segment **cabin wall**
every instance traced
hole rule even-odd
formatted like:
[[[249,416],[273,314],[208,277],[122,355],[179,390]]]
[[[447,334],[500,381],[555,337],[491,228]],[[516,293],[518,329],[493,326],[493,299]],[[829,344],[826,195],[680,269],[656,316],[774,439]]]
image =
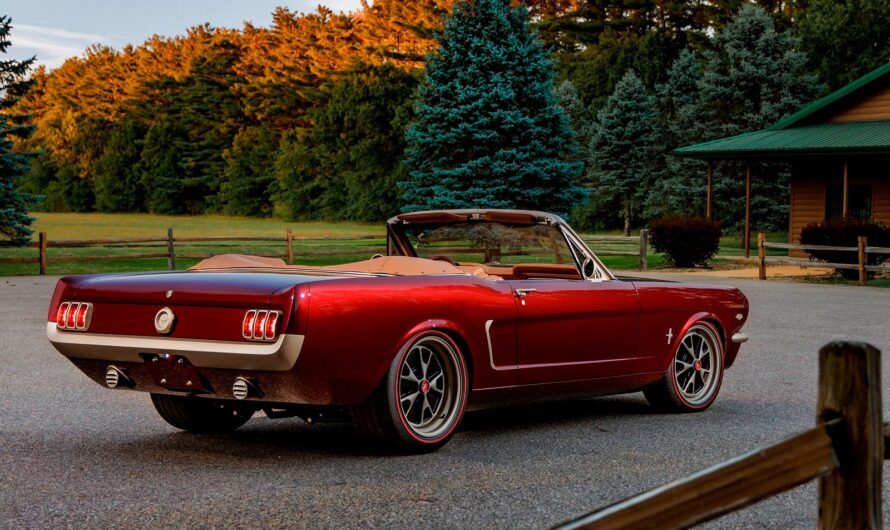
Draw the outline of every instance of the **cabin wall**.
[[[890,120],[890,84],[875,91],[861,99],[859,99],[840,109],[825,120],[829,123],[838,123],[872,121]]]
[[[810,223],[824,221],[826,208],[826,191],[828,186],[843,184],[843,161],[818,160],[792,164],[789,225],[789,243],[800,243],[800,235],[803,228]],[[851,160],[849,164],[849,185],[865,184],[871,186],[872,198],[872,220],[890,224],[890,160],[870,158],[869,159]],[[808,257],[804,251],[791,251],[790,255],[796,257]]]

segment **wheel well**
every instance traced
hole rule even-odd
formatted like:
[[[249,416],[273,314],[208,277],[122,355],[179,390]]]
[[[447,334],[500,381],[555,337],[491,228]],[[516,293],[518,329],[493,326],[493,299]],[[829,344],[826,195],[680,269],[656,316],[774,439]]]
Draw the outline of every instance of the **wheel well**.
[[[459,353],[462,355],[467,366],[468,375],[468,391],[472,391],[473,373],[474,375],[473,357],[471,353],[467,341],[458,333],[450,329],[441,328],[440,331],[446,334],[455,342],[459,349]]]
[[[727,341],[725,332],[719,321],[715,319],[707,318],[702,320],[710,324],[715,328],[718,333],[720,337],[721,343],[723,347],[724,353],[727,347]]]

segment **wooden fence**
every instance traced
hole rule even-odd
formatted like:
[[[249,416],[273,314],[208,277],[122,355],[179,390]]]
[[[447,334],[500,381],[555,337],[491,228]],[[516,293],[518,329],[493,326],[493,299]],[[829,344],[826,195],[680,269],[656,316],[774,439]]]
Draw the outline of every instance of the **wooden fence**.
[[[295,243],[313,243],[382,240],[382,236],[325,237],[321,238],[295,237],[292,230],[288,228],[284,236],[228,236],[174,237],[173,228],[167,230],[166,237],[157,237],[81,240],[49,240],[46,232],[40,232],[38,240],[27,245],[38,250],[36,257],[0,258],[0,263],[36,263],[40,275],[46,275],[47,263],[146,259],[167,259],[168,270],[176,270],[176,258],[203,259],[215,255],[208,252],[177,252],[176,244],[196,244],[207,243],[216,245],[230,243],[283,243],[285,248],[281,252],[251,253],[256,256],[283,258],[290,264],[294,263]],[[613,250],[605,249],[595,252],[602,256],[629,256],[638,257],[640,270],[645,271],[648,267],[647,253],[648,241],[647,230],[643,229],[637,237],[585,235],[581,238],[587,243],[635,243],[638,250]],[[49,256],[49,249],[96,248],[112,249],[126,247],[137,247],[151,252],[108,255],[58,256]],[[369,255],[384,252],[386,247],[376,244],[361,245],[348,245],[337,251],[313,251],[306,257],[319,258],[335,258],[361,250]],[[474,252],[478,249],[462,249],[441,247],[436,250],[447,252]],[[506,252],[499,255],[506,256],[512,253]],[[515,254],[528,254],[524,252]]]
[[[866,237],[859,237],[857,247],[851,247],[776,243],[766,242],[764,233],[758,233],[759,279],[766,280],[766,265],[791,265],[803,267],[819,267],[858,271],[859,285],[867,286],[867,272],[890,272],[890,266],[884,265],[868,265],[868,254],[890,254],[890,248],[884,247],[872,247],[868,246]],[[798,260],[787,258],[766,257],[766,249],[804,250],[851,252],[857,253],[857,263],[834,263],[815,260]]]
[[[770,446],[752,451],[679,480],[607,506],[557,527],[561,529],[673,529],[686,528],[740,509],[818,478],[819,527],[825,529],[876,529],[882,526],[882,482],[883,460],[890,455],[890,424],[882,424],[881,377],[880,351],[868,344],[835,342],[827,345],[819,351],[819,383],[815,427]]]

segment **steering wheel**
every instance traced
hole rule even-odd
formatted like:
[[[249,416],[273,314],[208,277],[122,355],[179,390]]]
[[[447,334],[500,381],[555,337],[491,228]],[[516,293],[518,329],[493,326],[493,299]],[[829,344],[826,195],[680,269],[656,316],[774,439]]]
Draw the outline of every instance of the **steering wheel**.
[[[446,262],[454,266],[458,265],[457,264],[453,259],[447,256],[443,255],[434,255],[436,256],[432,256],[428,259],[433,260]]]
[[[373,255],[370,258],[371,260],[381,258],[385,255],[378,253]]]

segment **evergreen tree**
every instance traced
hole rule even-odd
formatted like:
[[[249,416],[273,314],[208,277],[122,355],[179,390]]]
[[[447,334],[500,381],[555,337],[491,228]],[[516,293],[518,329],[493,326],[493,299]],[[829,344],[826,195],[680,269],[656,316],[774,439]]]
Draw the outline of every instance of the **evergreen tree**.
[[[408,152],[407,161],[412,178],[403,183],[406,210],[465,207],[506,208],[529,208],[566,212],[578,199],[580,190],[573,183],[580,170],[580,163],[570,161],[573,136],[568,118],[558,104],[553,85],[553,65],[536,35],[528,29],[526,7],[511,8],[507,0],[458,1],[437,38],[440,48],[428,61],[424,83],[418,91],[417,118],[407,132]]]
[[[285,216],[296,218],[346,219],[361,221],[380,221],[398,212],[400,202],[397,182],[407,179],[406,168],[402,162],[405,151],[405,129],[411,117],[417,81],[414,76],[391,66],[361,66],[327,88],[331,93],[325,105],[310,111],[311,128],[291,135],[284,143],[277,167],[281,200]]]
[[[628,71],[618,84],[602,110],[598,113],[591,149],[591,174],[596,193],[619,198],[622,204],[625,235],[629,236],[632,219],[652,188],[651,184],[658,172],[657,163],[662,151],[658,130],[657,115],[654,96],[648,94],[643,83],[632,71]]]
[[[13,139],[23,140],[32,134],[34,128],[26,123],[24,119],[11,117],[7,111],[18,101],[29,85],[25,78],[35,59],[33,58],[24,61],[10,60],[0,60],[0,245],[24,245],[30,238],[32,231],[29,227],[34,220],[27,215],[29,206],[33,203],[33,197],[17,190],[17,185],[21,177],[28,171],[32,154],[16,151],[14,147]],[[11,19],[6,16],[0,16],[0,54],[5,55],[10,45]]]
[[[583,162],[587,158],[585,155],[592,139],[593,131],[593,117],[591,113],[582,102],[574,85],[570,80],[564,80],[558,87],[556,92],[560,107],[564,110],[570,121],[571,126],[575,134],[576,144],[579,148],[574,159],[578,160]]]
[[[266,124],[242,129],[235,138],[232,147],[223,154],[226,164],[223,181],[220,186],[219,199],[223,212],[230,215],[253,216],[271,216],[273,208],[272,200],[275,190],[275,175],[274,171],[275,159],[278,154],[279,140],[278,133]]]
[[[694,133],[696,123],[699,119],[696,105],[700,98],[699,89],[703,70],[691,50],[684,50],[670,68],[666,83],[658,85],[656,89],[659,129],[662,133],[665,152],[664,170],[652,184],[651,192],[644,202],[643,217],[653,219],[681,212],[690,215],[704,215],[706,195],[701,191],[706,168],[704,163],[698,160],[675,157],[665,154],[673,149],[698,142],[699,138]]]
[[[816,97],[823,90],[815,76],[806,70],[806,54],[796,50],[796,43],[790,32],[777,32],[769,14],[757,6],[745,5],[724,29],[714,35],[711,49],[704,53],[704,71],[699,84],[699,97],[686,112],[693,113],[698,118],[690,124],[689,131],[699,142],[762,129],[791,114]],[[759,167],[755,168],[753,183],[752,217],[763,231],[787,229],[788,173],[775,166]],[[744,177],[742,164],[725,163],[717,166],[715,177],[715,192],[720,211],[719,219],[737,230],[743,218]]]
[[[141,122],[131,119],[125,119],[113,129],[109,136],[104,152],[95,164],[95,185],[96,207],[99,211],[110,212],[136,212],[145,210],[145,189],[137,166],[140,160],[145,127]]]
[[[797,31],[801,41],[801,49],[808,54],[810,69],[816,72],[821,80],[827,83],[829,90],[837,89],[887,62],[890,57],[890,3],[886,0],[848,0],[841,2],[834,0],[810,0],[808,9],[803,12]]]

